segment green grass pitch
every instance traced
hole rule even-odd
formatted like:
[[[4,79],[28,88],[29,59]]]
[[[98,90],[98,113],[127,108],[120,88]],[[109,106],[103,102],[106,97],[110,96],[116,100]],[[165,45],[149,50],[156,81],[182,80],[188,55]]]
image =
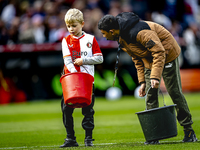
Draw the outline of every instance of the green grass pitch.
[[[189,149],[196,150],[200,149],[200,142],[190,143],[183,143],[181,142],[184,136],[182,127],[177,123],[178,134],[176,137],[160,140],[160,145],[144,145],[145,139],[138,119],[136,113],[145,109],[145,103],[144,99],[136,99],[130,96],[123,96],[120,100],[114,101],[108,101],[104,98],[96,98],[94,109],[95,109],[95,127],[93,136],[95,140],[93,147],[84,147],[84,131],[82,128],[81,123],[83,118],[80,108],[75,109],[73,116],[74,116],[74,123],[75,133],[80,147],[67,149],[88,149],[127,150],[164,150],[168,149],[173,150],[187,150]],[[63,143],[66,136],[65,128],[62,123],[62,117],[60,105],[60,99],[47,101],[36,101],[18,104],[12,104],[0,106],[0,150],[13,149],[34,149],[41,150],[60,149],[59,146]],[[187,93],[185,95],[192,114],[194,123],[193,127],[196,133],[198,139],[200,139],[200,93]],[[164,95],[166,105],[171,105],[172,101],[168,95]],[[161,99],[160,101],[160,106],[163,106]]]

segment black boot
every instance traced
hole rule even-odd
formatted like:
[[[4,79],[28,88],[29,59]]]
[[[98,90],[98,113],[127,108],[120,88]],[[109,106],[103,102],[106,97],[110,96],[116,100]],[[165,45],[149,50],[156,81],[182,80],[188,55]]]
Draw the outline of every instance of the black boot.
[[[67,138],[66,137],[64,144],[60,146],[60,148],[69,147],[75,147],[79,146],[77,142],[76,141],[76,137],[75,139]]]
[[[184,134],[185,134],[184,138],[182,142],[196,142],[197,140],[194,130],[184,130]]]
[[[88,136],[86,137],[84,143],[85,141],[85,145],[86,147],[89,146],[93,146],[93,141],[95,140],[91,138],[93,137]]]

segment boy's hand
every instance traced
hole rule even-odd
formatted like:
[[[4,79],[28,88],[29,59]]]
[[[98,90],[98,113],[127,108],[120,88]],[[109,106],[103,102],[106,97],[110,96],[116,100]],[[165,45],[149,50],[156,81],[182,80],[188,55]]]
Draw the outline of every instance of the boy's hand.
[[[74,60],[74,65],[78,65],[79,66],[83,65],[83,59],[82,58],[78,58]]]

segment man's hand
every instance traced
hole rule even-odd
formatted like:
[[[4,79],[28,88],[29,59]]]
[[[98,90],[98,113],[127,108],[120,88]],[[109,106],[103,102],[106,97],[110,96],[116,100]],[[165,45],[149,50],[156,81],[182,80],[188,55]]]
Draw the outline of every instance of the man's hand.
[[[81,58],[77,58],[76,60],[75,58],[74,65],[78,65],[79,66],[83,65],[83,59]]]
[[[151,79],[151,87],[154,88],[158,88],[159,86],[159,81],[154,79]]]
[[[144,97],[146,95],[145,91],[146,85],[146,83],[142,83],[139,89],[139,95],[140,97]]]

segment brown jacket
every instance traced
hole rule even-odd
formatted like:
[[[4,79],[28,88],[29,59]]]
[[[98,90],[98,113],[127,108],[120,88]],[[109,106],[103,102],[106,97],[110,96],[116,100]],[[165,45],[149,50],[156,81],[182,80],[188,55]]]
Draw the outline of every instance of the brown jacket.
[[[122,50],[126,52],[131,56],[137,70],[138,77],[139,83],[144,82],[145,82],[144,73],[144,68],[146,68],[151,69],[151,73],[150,78],[160,80],[162,73],[164,65],[176,59],[179,55],[181,50],[178,44],[174,38],[171,33],[162,26],[156,23],[147,21],[140,21],[138,20],[132,24],[133,27],[131,28],[127,25],[129,20],[126,19],[125,25],[126,24],[125,30],[123,30],[122,25],[120,27],[120,23],[122,24],[123,20],[120,20],[120,17],[127,16],[131,18],[131,22],[136,18],[134,14],[134,19],[129,16],[133,14],[131,13],[124,13],[123,15],[119,16],[117,16],[119,21],[120,30],[121,34],[120,35],[119,42],[122,46]]]

